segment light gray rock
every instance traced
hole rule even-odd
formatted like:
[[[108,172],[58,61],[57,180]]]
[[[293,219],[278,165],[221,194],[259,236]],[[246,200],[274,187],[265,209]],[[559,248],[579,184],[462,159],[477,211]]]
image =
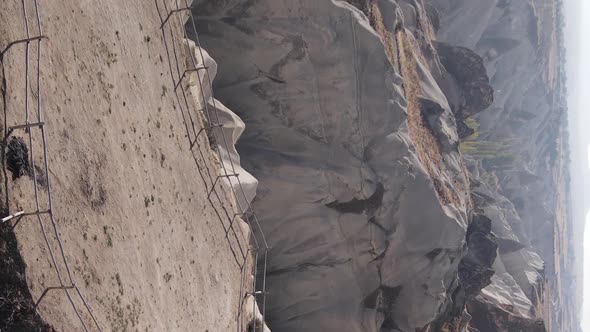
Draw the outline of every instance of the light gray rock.
[[[437,195],[433,181],[416,155],[414,144],[409,138],[406,117],[406,102],[398,73],[387,58],[383,44],[363,13],[343,1],[288,0],[268,1],[195,1],[193,12],[199,16],[199,33],[204,46],[220,64],[214,89],[217,97],[244,120],[247,128],[237,146],[245,167],[260,181],[254,206],[271,247],[267,280],[267,317],[270,328],[277,331],[378,331],[396,329],[409,332],[423,327],[437,317],[448,300],[448,290],[455,281],[468,221],[464,204],[443,204]],[[425,66],[418,68],[425,99],[440,110],[428,116],[429,125],[445,147],[444,163],[449,171],[441,172],[438,179],[453,188],[453,183],[467,183],[459,155],[453,148],[457,142],[456,124],[446,98]]]
[[[481,157],[481,165],[472,169],[475,178],[484,179],[490,186],[479,192],[494,199],[484,209],[486,214],[494,220],[494,231],[500,238],[500,259],[510,277],[503,273],[496,276],[495,280],[504,279],[504,285],[495,287],[496,291],[503,287],[502,293],[509,291],[513,286],[510,279],[514,281],[536,308],[533,317],[544,315],[553,330],[577,330],[578,306],[570,304],[580,300],[579,292],[571,291],[577,287],[574,279],[569,278],[572,263],[582,251],[581,242],[576,236],[580,231],[578,226],[571,223],[572,216],[557,207],[562,197],[569,195],[561,189],[564,180],[557,175],[569,172],[559,159],[564,158],[561,143],[567,135],[567,126],[563,122],[565,110],[562,104],[564,96],[560,71],[560,50],[556,50],[555,8],[561,5],[558,1],[541,2],[522,0],[500,1],[474,0],[428,0],[438,11],[440,24],[437,37],[440,41],[473,49],[482,59],[494,90],[494,101],[489,109],[472,117],[470,121],[476,121],[478,140],[495,146],[492,156]],[[515,317],[522,317],[523,308],[515,306]],[[545,304],[535,303],[539,296],[544,297]],[[548,285],[546,294],[542,296],[543,284]],[[501,301],[495,304],[502,309]],[[566,197],[564,205],[570,204]],[[479,308],[491,309],[488,305]],[[495,303],[490,299],[487,304]]]
[[[188,88],[192,90],[191,96],[193,96],[196,107],[206,116],[199,121],[207,121],[206,125],[211,132],[212,143],[219,151],[219,155],[222,166],[218,174],[224,175],[229,174],[237,174],[240,178],[233,176],[224,177],[219,181],[228,183],[232,187],[236,201],[239,211],[246,212],[255,195],[258,182],[253,176],[241,167],[240,157],[235,146],[245,128],[244,122],[234,113],[226,107],[218,100],[214,99],[214,95],[210,87],[217,74],[217,63],[209,55],[206,50],[200,48],[192,41],[185,41],[185,45],[189,54],[193,53],[188,59],[187,68],[207,67],[206,71],[201,70],[190,74]]]

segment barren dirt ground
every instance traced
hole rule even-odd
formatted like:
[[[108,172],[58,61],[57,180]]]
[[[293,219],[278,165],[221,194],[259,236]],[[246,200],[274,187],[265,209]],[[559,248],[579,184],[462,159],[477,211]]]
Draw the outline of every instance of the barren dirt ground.
[[[566,162],[567,158],[564,148],[564,137],[567,133],[561,130],[558,142],[560,157],[553,170],[553,180],[556,185],[556,194],[554,210],[556,218],[553,231],[553,243],[554,251],[553,262],[554,268],[550,273],[545,292],[544,305],[542,309],[548,331],[555,331],[556,326],[564,330],[568,329],[576,325],[576,315],[570,308],[578,307],[576,298],[572,294],[578,277],[575,272],[575,266],[579,263],[572,248],[571,243],[574,236],[567,209],[567,166]]]
[[[164,14],[163,0],[105,0],[100,3],[87,0],[40,1],[42,25],[47,39],[42,42],[41,73],[41,103],[46,125],[53,209],[74,279],[105,331],[232,331],[238,330],[238,308],[243,297],[241,265],[246,251],[246,233],[240,230],[226,238],[227,221],[222,205],[233,215],[228,193],[221,189],[222,198],[208,202],[206,187],[191,153],[182,116],[174,94],[156,3]],[[34,299],[38,298],[46,287],[59,285],[36,217],[30,216],[24,218],[16,228],[20,251],[27,266],[27,279]],[[25,75],[23,44],[10,49],[4,60],[7,86],[6,122],[9,126],[24,123]],[[83,330],[63,291],[53,291],[41,302],[40,313],[47,322],[62,332]],[[0,45],[6,45],[9,41],[24,38],[25,31],[21,0],[0,1]],[[11,213],[19,211],[34,211],[33,182],[27,175],[13,181],[9,173],[3,196],[7,193]],[[36,122],[36,43],[31,43],[30,91],[31,122]],[[200,144],[205,154],[205,162],[214,174],[218,168],[203,134]],[[35,164],[42,164],[40,132],[36,127],[33,131]],[[33,0],[26,0],[32,35],[36,35],[36,20]],[[41,210],[46,209],[47,187],[40,183]],[[178,14],[173,20],[177,44],[182,30]],[[58,253],[57,241],[50,235],[50,245]],[[49,220],[45,214],[42,219],[46,229],[51,230]],[[93,326],[86,312],[80,309],[88,326]],[[78,297],[73,297],[79,309],[83,307]],[[14,135],[27,138],[23,129]],[[64,274],[64,267],[58,257],[58,266]]]

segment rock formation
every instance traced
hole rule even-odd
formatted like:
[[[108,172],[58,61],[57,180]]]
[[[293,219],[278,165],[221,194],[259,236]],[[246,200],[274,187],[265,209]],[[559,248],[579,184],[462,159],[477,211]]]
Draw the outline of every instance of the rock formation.
[[[107,1],[109,5],[80,7],[70,1],[48,3],[50,40],[64,40],[47,51],[47,79],[51,91],[42,93],[57,154],[50,161],[61,164],[45,176],[57,179],[55,205],[69,211],[60,221],[74,276],[106,330],[177,330],[283,332],[316,331],[375,332],[577,331],[577,275],[569,271],[576,260],[565,252],[573,247],[567,188],[567,145],[559,105],[563,99],[553,12],[558,4],[552,0],[200,0],[186,1],[196,21],[188,19],[179,2],[163,0],[144,10],[139,0]],[[56,280],[45,274],[48,264],[43,239],[29,222],[1,236],[18,264],[2,264],[22,270],[27,262],[28,294],[21,271],[9,285],[22,291],[25,307],[18,314],[42,329],[79,330],[74,312],[60,296],[49,297],[35,313],[32,300]],[[12,180],[4,173],[7,214],[30,208],[29,162],[43,157],[20,138],[3,143]],[[12,85],[25,86],[19,66],[1,56],[5,124],[24,103]],[[10,0],[0,6],[1,31],[10,40],[18,39],[10,13],[18,8]],[[64,27],[58,24],[63,14],[78,11],[86,17]],[[253,255],[262,232],[271,248],[269,256]],[[15,249],[15,235],[22,247]],[[44,198],[49,186],[40,189]]]
[[[388,330],[412,331],[423,329],[487,329],[493,320],[497,331],[520,327],[524,330],[544,329],[540,316],[548,322],[545,261],[554,258],[539,242],[554,237],[552,230],[530,224],[537,216],[547,221],[547,227],[555,224],[538,204],[553,204],[559,180],[542,182],[540,175],[565,169],[555,164],[543,164],[551,150],[541,141],[519,146],[515,143],[552,125],[550,121],[536,122],[558,116],[551,112],[550,100],[559,96],[540,98],[545,104],[534,103],[533,97],[548,94],[556,80],[554,67],[539,54],[522,55],[540,45],[552,51],[544,36],[549,26],[532,27],[544,13],[533,12],[533,21],[501,26],[502,20],[520,20],[513,12],[532,8],[523,5],[486,2],[451,3],[447,1],[232,1],[219,3],[203,0],[193,3],[193,12],[202,16],[198,29],[204,46],[221,65],[215,88],[218,97],[244,119],[247,128],[238,146],[246,168],[261,182],[254,204],[273,247],[267,281],[270,287],[268,319],[271,329],[282,331],[315,330],[377,331]],[[507,106],[519,104],[519,113],[535,113],[533,121],[504,119],[506,112],[517,111]],[[496,305],[497,315],[492,319],[479,311]],[[513,75],[529,82],[513,90]],[[542,201],[529,195],[541,191],[547,193]],[[496,36],[513,33],[518,32],[513,40]],[[553,130],[544,143],[561,135]],[[524,71],[502,69],[501,63]],[[481,16],[461,14],[468,11],[481,12]],[[527,161],[515,161],[519,152]],[[548,71],[538,70],[540,60]]]
[[[468,77],[445,69],[428,37],[432,32],[422,4],[384,1],[354,7],[341,1],[294,1],[216,4],[197,0],[192,9],[202,17],[198,28],[204,46],[220,64],[214,87],[217,96],[243,118],[247,128],[238,146],[245,165],[261,182],[254,205],[273,248],[267,278],[269,289],[267,318],[271,328],[280,331],[322,330],[375,331],[394,328],[406,331],[424,328],[452,305],[449,290],[461,279],[466,293],[475,293],[489,282],[492,257],[481,261],[475,244],[490,236],[485,230],[471,233],[465,246],[471,210],[468,176],[459,153],[455,114],[472,114],[486,108],[491,100],[486,74],[479,71]],[[436,79],[448,79],[448,87],[459,93],[453,111]],[[482,271],[470,275],[469,269],[475,266]],[[467,64],[474,56],[470,54],[463,59]]]

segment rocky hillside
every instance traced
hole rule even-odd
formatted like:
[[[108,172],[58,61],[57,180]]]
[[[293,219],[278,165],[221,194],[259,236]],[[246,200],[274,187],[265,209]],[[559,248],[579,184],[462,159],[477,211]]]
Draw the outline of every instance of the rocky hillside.
[[[18,227],[2,230],[3,248],[12,257],[0,266],[0,277],[11,282],[3,291],[21,302],[0,313],[12,318],[8,330],[23,326],[45,330],[76,331],[85,328],[118,331],[340,331],[355,332],[424,331],[578,331],[578,280],[572,220],[569,216],[567,123],[563,121],[563,94],[555,16],[559,5],[552,0],[267,0],[123,1],[108,0],[102,3],[67,1],[43,3],[43,67],[25,63],[25,45],[2,56],[5,167],[3,192],[5,215],[34,209],[31,199],[38,190],[44,198],[51,189],[64,250],[80,297],[69,303],[67,290],[49,294],[35,311],[34,303],[46,288],[59,284],[54,273],[66,270],[66,265],[53,266],[46,250],[59,244],[55,238],[46,243],[38,227],[53,220],[24,219]],[[40,183],[34,166],[44,162],[41,136],[8,139],[8,128],[23,121],[27,103],[34,105],[42,100],[52,167]],[[0,3],[0,46],[23,37],[27,14],[36,30],[35,0],[23,6],[12,0]],[[41,68],[42,91],[23,73]],[[93,325],[89,310],[75,317],[84,297],[99,323]],[[265,238],[271,250],[268,256],[254,249],[264,245]],[[37,42],[33,42],[28,53],[37,55]],[[188,5],[195,21],[182,8]]]
[[[503,214],[508,225],[513,230],[508,233],[495,230],[496,234],[515,240],[524,247],[518,255],[531,252],[518,259],[533,263],[531,253],[543,260],[543,273],[539,276],[533,273],[510,273],[527,295],[553,331],[579,331],[578,311],[581,305],[581,286],[582,242],[576,234],[583,233],[583,228],[573,222],[569,184],[569,152],[565,81],[559,27],[561,1],[547,0],[523,1],[457,1],[435,0],[434,4],[440,20],[439,39],[471,48],[482,56],[495,92],[494,102],[488,111],[476,115],[469,123],[476,133],[464,142],[463,151],[475,164],[477,178],[501,197],[495,197],[513,205],[496,212]],[[544,290],[537,303],[529,294],[539,293],[539,288]],[[477,21],[465,13],[475,12],[482,13]],[[510,258],[508,265],[516,264],[520,270],[523,264]],[[468,33],[464,28],[465,24],[474,27]]]
[[[576,301],[562,302],[566,279],[574,285],[578,277],[570,273],[574,258],[568,254],[573,230],[567,224],[566,157],[561,90],[554,14],[557,4],[552,1],[283,1],[196,1],[192,11],[202,17],[198,29],[205,46],[221,66],[215,86],[218,97],[244,119],[247,129],[238,147],[246,166],[261,182],[254,208],[259,211],[273,248],[269,269],[268,322],[271,328],[280,331],[321,330],[372,331],[463,330],[469,325],[482,331],[512,331],[577,330]]]

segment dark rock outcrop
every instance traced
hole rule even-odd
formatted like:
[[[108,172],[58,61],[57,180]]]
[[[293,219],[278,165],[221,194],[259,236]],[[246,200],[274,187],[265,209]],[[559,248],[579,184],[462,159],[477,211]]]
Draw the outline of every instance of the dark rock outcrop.
[[[449,302],[445,312],[437,321],[427,327],[431,331],[463,331],[467,328],[471,318],[471,314],[466,310],[468,305],[481,291],[484,288],[491,284],[491,279],[495,272],[492,267],[497,256],[498,242],[495,235],[492,232],[492,220],[484,215],[479,214],[475,214],[472,219],[467,231],[466,238],[466,252],[464,257],[460,261],[458,269],[458,282],[452,293],[450,302]]]
[[[470,49],[463,47],[452,46],[448,44],[439,42],[434,43],[441,62],[449,74],[453,77],[460,89],[460,94],[456,100],[449,100],[449,104],[456,115],[458,120],[463,120],[488,108],[493,102],[494,94],[494,90],[490,85],[488,76],[482,58]]]
[[[490,280],[494,273],[492,267],[497,255],[498,243],[495,235],[491,233],[491,226],[492,220],[483,215],[476,214],[473,218],[467,232],[467,254],[461,261],[459,265],[459,281],[461,286],[465,291],[466,297],[470,298],[477,294],[484,288],[490,284]]]
[[[7,146],[6,157],[6,161],[7,169],[12,172],[13,179],[21,178],[19,177],[29,174],[30,170],[29,159],[29,151],[27,146],[25,142],[22,138],[18,137],[11,137],[11,138]]]
[[[474,134],[475,132],[475,130],[469,127],[464,121],[458,120],[457,123],[457,131],[460,139],[464,139]]]
[[[480,332],[514,331],[525,332],[546,332],[547,330],[542,319],[535,319],[525,318],[514,314],[510,307],[502,308],[497,306],[481,297],[478,297],[468,303],[468,310],[472,316],[470,327]]]

